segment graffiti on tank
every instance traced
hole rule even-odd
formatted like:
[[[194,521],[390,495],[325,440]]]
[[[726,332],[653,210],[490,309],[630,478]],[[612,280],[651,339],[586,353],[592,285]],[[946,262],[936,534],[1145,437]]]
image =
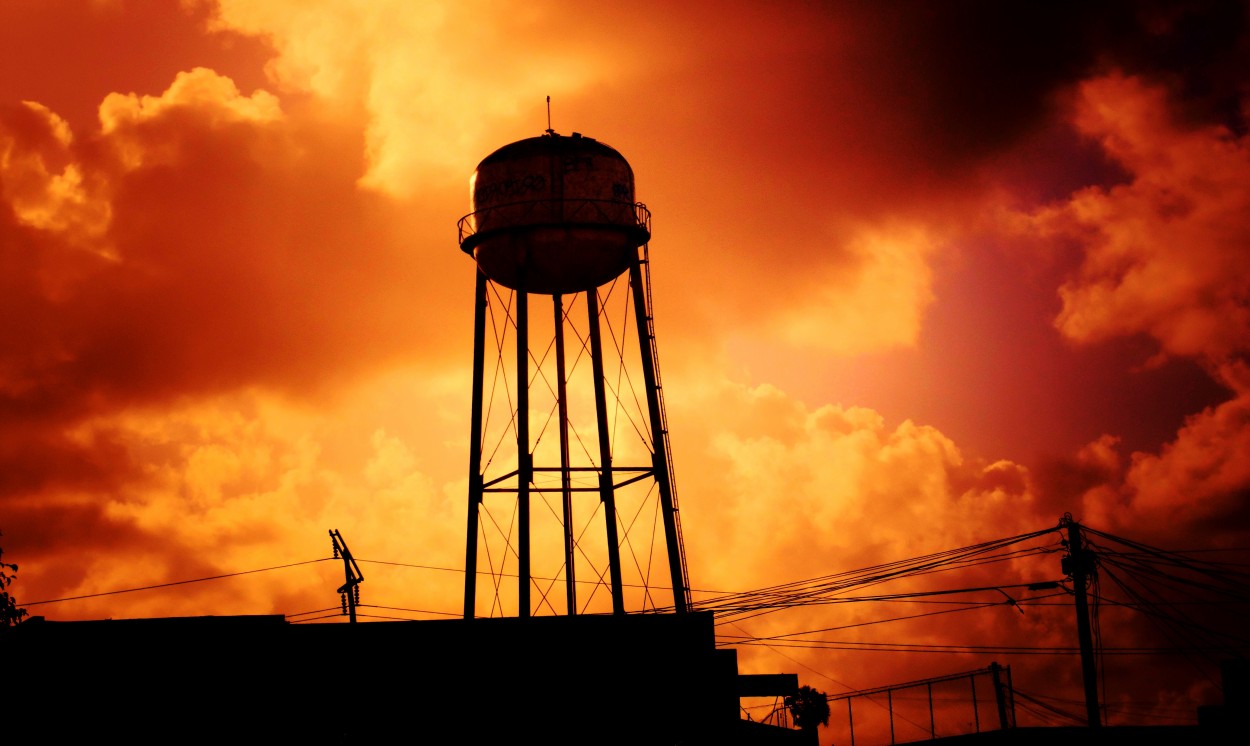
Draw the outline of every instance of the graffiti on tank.
[[[475,204],[479,207],[496,203],[518,201],[532,194],[545,192],[547,185],[546,178],[540,174],[530,174],[523,177],[511,178],[486,184],[479,184],[475,190],[474,197]]]
[[[569,173],[577,171],[590,171],[595,170],[593,157],[588,155],[580,155],[576,156],[564,156],[563,161],[564,173]]]

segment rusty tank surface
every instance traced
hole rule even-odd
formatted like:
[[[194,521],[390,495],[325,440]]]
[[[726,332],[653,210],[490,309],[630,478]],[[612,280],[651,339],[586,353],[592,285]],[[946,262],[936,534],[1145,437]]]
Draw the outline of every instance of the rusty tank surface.
[[[504,145],[481,161],[470,181],[472,212],[459,221],[460,248],[474,257],[479,268],[492,281],[521,292],[553,295],[580,292],[598,287],[625,272],[636,249],[650,239],[650,215],[645,206],[636,202],[633,171],[626,159],[612,147],[578,133],[565,137],[548,129],[546,134]]]

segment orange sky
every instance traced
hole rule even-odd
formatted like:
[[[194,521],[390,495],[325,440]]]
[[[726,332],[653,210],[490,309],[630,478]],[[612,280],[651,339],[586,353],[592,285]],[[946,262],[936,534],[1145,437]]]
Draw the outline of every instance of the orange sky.
[[[1250,142],[1247,138],[1246,3],[1055,3],[1027,11],[997,3],[619,3],[597,9],[560,3],[303,0],[15,0],[0,7],[0,527],[19,602],[36,602],[327,557],[327,528],[339,528],[359,558],[462,568],[474,266],[456,247],[455,220],[468,211],[467,180],[478,160],[502,144],[542,133],[550,94],[554,129],[598,137],[626,155],[652,214],[655,311],[691,579],[695,588],[742,589],[851,569],[1055,525],[1065,510],[1094,527],[1171,549],[1246,545],[1250,471]],[[334,605],[334,567],[29,608],[54,619],[307,611]],[[802,662],[751,651],[743,667],[799,671],[804,681],[831,692],[986,665],[988,661],[788,652]],[[372,567],[364,590],[374,603],[456,613],[462,579],[454,573]],[[1071,645],[1067,618],[1027,618],[1007,609],[985,629]],[[778,630],[830,627],[825,608],[762,624]],[[1075,661],[1011,661],[1065,681],[1076,680]],[[960,627],[939,623],[887,632],[884,639],[939,637]],[[1210,683],[1175,684],[1158,698],[1188,702],[1210,694]]]

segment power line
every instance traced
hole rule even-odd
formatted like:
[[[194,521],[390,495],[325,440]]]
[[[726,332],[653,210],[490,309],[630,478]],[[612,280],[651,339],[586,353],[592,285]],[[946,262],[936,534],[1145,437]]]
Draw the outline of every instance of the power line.
[[[1017,687],[1013,687],[1013,695],[1025,701],[1024,705],[1017,700],[1016,704],[1032,714],[1044,720],[1050,720],[1047,714],[1056,716],[1065,722],[1083,726],[1087,724],[1084,717],[1061,709],[1044,701],[1042,697],[1024,692]],[[1041,712],[1028,705],[1040,708]]]
[[[394,611],[403,611],[407,612],[429,614],[452,617],[461,617],[462,613],[437,611],[425,609],[415,609],[411,608],[387,606],[370,604],[362,604],[359,608],[369,608],[382,609]]]
[[[335,606],[333,607],[328,607],[321,609],[311,611],[294,613],[290,613],[283,615],[289,620],[293,617],[305,616],[312,614],[320,614],[329,611],[340,612],[340,606]]]
[[[332,558],[317,559],[264,568],[236,572],[200,578],[176,581],[133,588],[114,590],[76,596],[32,602],[23,602],[23,606],[34,606],[113,595],[129,593],[203,582],[294,567],[327,561]]]

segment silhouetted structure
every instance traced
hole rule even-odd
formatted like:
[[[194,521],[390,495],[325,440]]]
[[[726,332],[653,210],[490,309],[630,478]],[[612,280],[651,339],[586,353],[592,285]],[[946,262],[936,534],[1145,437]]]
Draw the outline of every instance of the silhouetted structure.
[[[679,615],[603,615],[346,624],[291,625],[281,616],[210,617],[64,622],[29,620],[0,639],[5,675],[5,733],[7,742],[84,740],[114,737],[134,742],[252,742],[267,738],[286,743],[362,743],[396,736],[466,743],[512,742],[639,744],[811,743],[801,733],[739,721],[739,682],[734,651],[716,650],[710,613]],[[798,688],[792,677],[743,677],[742,686],[751,691]]]
[[[1223,704],[1200,707],[1198,711],[1199,724],[1203,732],[1217,734],[1223,743],[1244,743],[1250,740],[1250,660],[1243,658],[1222,661],[1220,667],[1221,680],[1224,696]]]
[[[926,740],[913,738],[899,739],[897,743],[924,743],[930,746],[1050,746],[1057,743],[1066,746],[1137,746],[1141,744],[1178,744],[1204,746],[1244,745],[1250,735],[1250,723],[1246,685],[1249,669],[1245,659],[1224,661],[1221,666],[1222,684],[1225,700],[1224,704],[1198,707],[1198,725],[1108,725],[1104,722],[1083,726],[1017,727],[1013,717],[1002,716],[998,726],[959,735],[938,736]],[[999,696],[1000,711],[1004,700]],[[892,734],[888,743],[895,743]]]
[[[544,135],[507,144],[481,161],[472,179],[472,212],[459,221],[460,245],[477,263],[464,617],[478,616],[479,545],[484,547],[494,581],[491,615],[508,612],[513,598],[502,593],[499,578],[516,571],[515,613],[524,618],[535,611],[532,593],[555,614],[551,586],[563,580],[565,614],[583,612],[591,598],[579,598],[578,567],[583,567],[598,585],[608,575],[613,614],[659,608],[650,592],[650,554],[629,566],[640,571],[635,584],[623,581],[621,550],[638,515],[653,514],[631,506],[624,519],[619,510],[623,490],[644,488],[644,499],[656,499],[664,536],[673,611],[685,613],[690,599],[652,322],[647,244],[650,237],[650,212],[635,200],[633,171],[615,149],[577,133],[565,138],[549,128]],[[645,410],[632,422],[621,412],[622,388],[632,381],[619,373],[627,363],[637,364]],[[563,551],[542,582],[533,573],[532,537],[563,542]],[[488,433],[489,399],[501,380],[508,393],[504,432]],[[514,495],[507,519],[483,521],[481,512],[488,493]],[[603,307],[612,296],[630,302],[632,321],[613,329]],[[532,524],[531,496],[543,499],[559,530],[538,531]],[[554,304],[550,321],[530,318],[530,296],[549,296]],[[603,539],[577,516],[596,516],[602,509]],[[579,511],[573,498],[586,493],[601,503]],[[583,298],[585,328],[576,328],[573,308]],[[550,338],[538,338],[530,326],[550,323]],[[627,360],[626,341],[632,334],[637,360]],[[590,375],[576,376],[578,365],[589,357]],[[572,406],[580,396],[585,405],[580,421]],[[579,346],[566,359],[566,336]],[[628,273],[628,289],[616,288],[616,280]],[[610,350],[619,366],[606,365],[605,350]],[[627,610],[626,593],[642,596]],[[553,398],[540,405],[530,391]],[[487,538],[499,538],[499,546],[492,553]],[[620,441],[639,437],[632,450]],[[547,497],[561,496],[558,510]],[[605,368],[617,373],[609,384]]]

